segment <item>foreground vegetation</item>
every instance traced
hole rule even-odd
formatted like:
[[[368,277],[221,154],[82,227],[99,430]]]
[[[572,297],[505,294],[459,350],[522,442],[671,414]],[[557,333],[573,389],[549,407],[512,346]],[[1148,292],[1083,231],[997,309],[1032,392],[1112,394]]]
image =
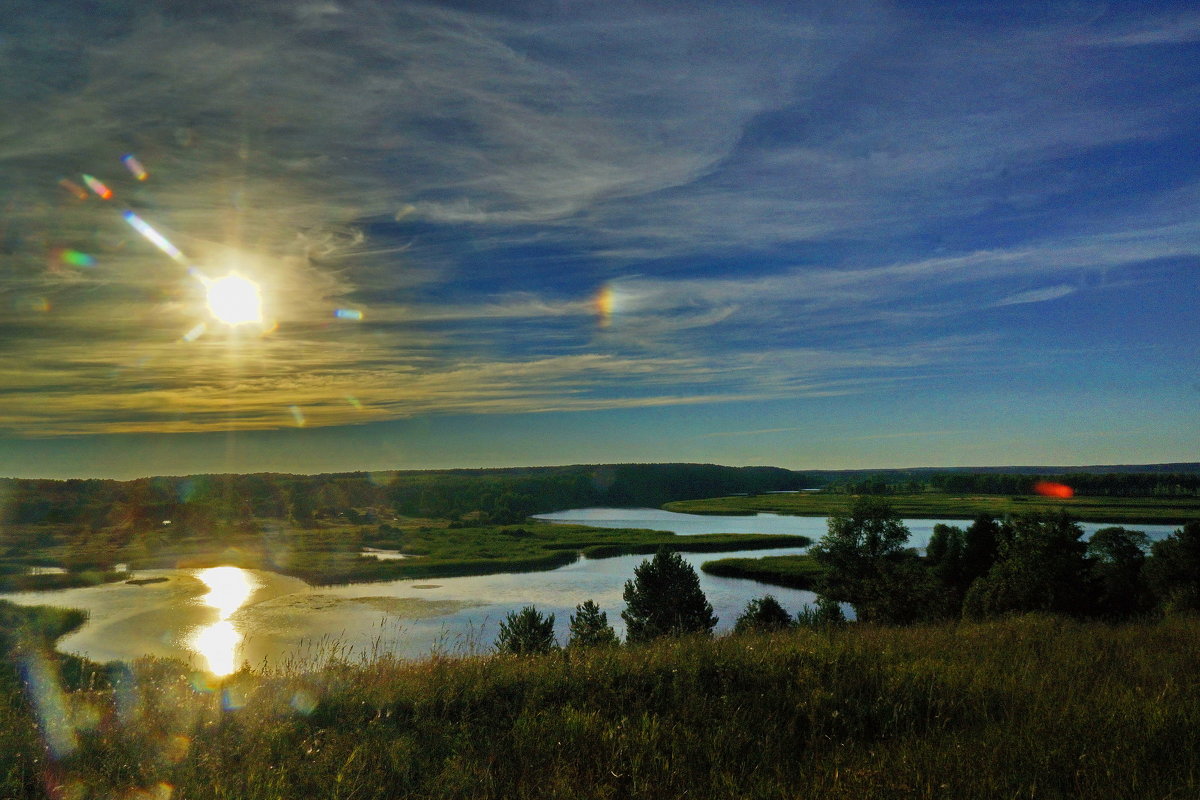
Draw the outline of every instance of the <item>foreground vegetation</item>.
[[[932,519],[970,519],[982,514],[995,517],[1017,514],[1063,512],[1080,521],[1134,524],[1159,524],[1176,525],[1200,519],[1200,497],[1117,497],[1077,496],[1069,498],[1046,497],[1034,494],[1017,495],[949,494],[922,492],[918,493],[886,495],[887,502],[901,517]],[[664,505],[667,510],[690,514],[744,515],[758,513],[772,513],[802,516],[823,516],[849,512],[857,499],[857,495],[820,492],[798,492],[725,497],[671,502]]]
[[[43,679],[26,701],[10,666],[0,714],[0,796],[16,798],[76,797],[265,798],[520,797],[895,798],[1159,798],[1196,796],[1200,788],[1200,620],[1186,616],[1116,626],[1033,615],[988,622],[884,628],[860,624],[830,631],[796,630],[780,634],[660,639],[643,646],[570,649],[541,656],[470,656],[335,665],[319,671],[239,672],[218,685],[205,684],[177,663],[149,660],[72,677],[62,695]]]

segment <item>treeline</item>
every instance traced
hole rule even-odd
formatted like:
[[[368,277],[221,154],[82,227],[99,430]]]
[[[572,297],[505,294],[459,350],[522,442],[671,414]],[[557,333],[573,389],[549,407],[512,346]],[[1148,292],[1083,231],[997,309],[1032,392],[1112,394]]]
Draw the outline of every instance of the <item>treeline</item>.
[[[827,533],[809,552],[823,571],[815,587],[823,599],[852,604],[860,620],[890,624],[903,624],[960,618],[979,619],[1017,613],[1041,612],[1115,620],[1182,611],[1200,611],[1200,523],[1189,522],[1166,539],[1151,543],[1145,533],[1116,526],[1101,529],[1085,541],[1082,527],[1064,514],[1017,515],[998,522],[983,515],[966,528],[937,524],[923,557],[907,546],[909,531],[889,505],[879,497],[860,498],[849,513],[830,516]]]
[[[531,514],[588,506],[657,507],[671,501],[818,488],[857,496],[922,493],[1024,495],[1051,473],[1081,496],[1164,497],[1200,495],[1200,470],[1181,465],[1173,472],[1113,468],[1112,472],[1038,470],[1023,472],[924,470],[889,470],[870,472],[794,471],[771,467],[733,467],[705,464],[619,464],[500,469],[339,473],[308,476],[285,474],[231,474],[144,478],[130,481],[0,479],[0,525],[67,525],[79,530],[144,531],[170,524],[181,535],[210,536],[223,530],[253,529],[254,520],[279,519],[307,526],[323,519],[339,519],[355,524],[375,524],[384,516],[424,517],[496,524],[518,524]]]
[[[657,507],[672,500],[802,489],[807,486],[807,475],[773,467],[731,467],[702,464],[628,464],[622,465],[533,468],[517,470],[470,470],[430,473],[398,473],[388,488],[389,506],[402,515],[447,518],[478,514],[486,521],[501,524],[521,521],[532,514],[589,506]]]
[[[1069,486],[1077,495],[1119,497],[1157,497],[1200,496],[1200,473],[1066,473],[1052,476],[1054,481]],[[1048,479],[1045,475],[1023,474],[943,473],[930,476],[927,484],[932,490],[953,494],[993,494],[1016,495],[1030,494],[1035,483]]]
[[[0,523],[24,525],[59,524],[95,529],[112,528],[144,529],[169,524],[203,534],[218,526],[228,526],[260,519],[287,519],[300,524],[341,516],[353,523],[374,523],[380,513],[503,524],[519,523],[532,514],[593,505],[626,507],[657,506],[672,500],[806,488],[811,481],[806,474],[773,467],[731,467],[702,464],[625,464],[482,470],[367,472],[302,476],[281,474],[217,475],[148,478],[129,481],[11,479],[0,481]]]
[[[1076,495],[1098,497],[1187,497],[1200,496],[1200,472],[1083,472],[1041,471],[1019,472],[932,470],[913,470],[844,474],[827,478],[821,485],[827,491],[844,494],[863,495],[893,495],[935,492],[948,494],[1025,495],[1033,494],[1037,483],[1049,480],[1069,486]]]

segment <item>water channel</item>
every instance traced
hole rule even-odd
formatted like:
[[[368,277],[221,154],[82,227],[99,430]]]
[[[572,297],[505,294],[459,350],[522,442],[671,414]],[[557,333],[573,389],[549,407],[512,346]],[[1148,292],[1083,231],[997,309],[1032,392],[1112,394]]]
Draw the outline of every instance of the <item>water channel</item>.
[[[645,555],[580,561],[546,572],[412,580],[315,587],[295,578],[270,572],[234,568],[155,570],[137,571],[138,584],[118,583],[86,588],[0,595],[4,599],[28,605],[55,605],[88,610],[90,622],[60,641],[60,649],[99,661],[132,660],[145,655],[181,658],[215,674],[226,674],[246,661],[253,666],[315,663],[333,654],[353,659],[383,652],[416,659],[435,651],[464,652],[488,650],[505,615],[529,604],[555,616],[558,639],[566,642],[568,619],[576,605],[591,598],[607,612],[610,623],[622,634],[623,587]],[[649,528],[687,534],[736,533],[796,533],[817,540],[825,533],[826,518],[762,514],[750,516],[697,516],[650,509],[580,509],[541,515],[542,520],[616,528]],[[803,552],[798,547],[772,550],[682,555],[697,569],[702,588],[720,619],[717,631],[727,630],[750,600],[770,592],[792,613],[815,599],[809,592],[767,586],[753,581],[715,577],[699,572],[701,562],[731,555],[755,557]],[[909,545],[923,548],[937,520],[904,520],[912,533]],[[1174,526],[1139,525],[1153,539],[1169,536]],[[1105,525],[1084,524],[1088,534]],[[970,521],[940,520],[948,524],[968,525]]]

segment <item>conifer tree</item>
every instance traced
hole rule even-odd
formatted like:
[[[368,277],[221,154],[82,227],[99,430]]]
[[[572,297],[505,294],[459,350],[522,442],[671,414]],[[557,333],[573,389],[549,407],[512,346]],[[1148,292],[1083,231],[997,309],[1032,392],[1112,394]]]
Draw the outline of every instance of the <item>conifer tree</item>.
[[[592,647],[617,645],[619,641],[614,629],[609,625],[606,612],[601,611],[597,604],[590,599],[576,607],[576,613],[571,615],[569,623],[570,635],[569,647]]]
[[[621,615],[627,626],[627,638],[630,643],[645,642],[665,635],[710,634],[717,621],[711,606],[699,586],[699,579],[694,569],[677,553],[671,551],[661,547],[652,560],[645,560],[635,570],[635,579],[626,582],[623,595],[627,608]]]

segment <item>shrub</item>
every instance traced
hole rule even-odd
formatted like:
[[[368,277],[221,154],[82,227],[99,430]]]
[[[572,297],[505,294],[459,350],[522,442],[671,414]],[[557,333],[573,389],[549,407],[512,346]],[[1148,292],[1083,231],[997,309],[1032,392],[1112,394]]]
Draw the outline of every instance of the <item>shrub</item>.
[[[546,653],[558,647],[553,631],[555,615],[544,616],[532,606],[527,606],[518,612],[510,612],[501,624],[495,646],[498,652],[516,655]]]
[[[576,607],[576,613],[571,615],[569,623],[570,635],[569,647],[588,647],[611,646],[619,644],[619,640],[613,628],[608,624],[606,612],[601,611],[595,601],[589,600]]]
[[[773,632],[787,629],[794,624],[789,614],[771,594],[750,601],[743,612],[735,621],[734,633],[746,633],[753,632],[758,633]]]

